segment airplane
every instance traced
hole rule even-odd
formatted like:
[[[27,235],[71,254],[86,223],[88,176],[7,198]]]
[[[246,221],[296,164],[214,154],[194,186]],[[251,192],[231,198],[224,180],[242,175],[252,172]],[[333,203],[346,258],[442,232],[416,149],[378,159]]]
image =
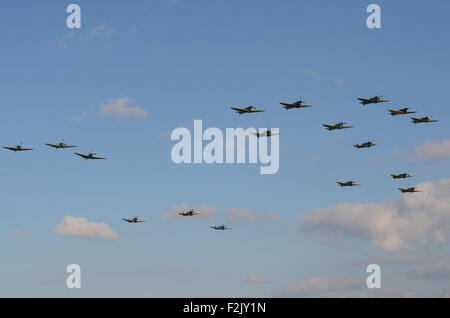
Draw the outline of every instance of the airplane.
[[[301,100],[300,100],[293,103],[279,103],[284,106],[282,107],[285,108],[287,110],[294,108],[301,108],[312,107],[312,105],[305,105],[303,101]]]
[[[258,132],[254,133],[250,133],[257,136],[257,138],[264,137],[269,137],[273,135],[280,135],[280,133],[271,133],[273,132],[270,129],[266,130],[267,131],[260,133]]]
[[[96,153],[94,153],[92,152],[87,155],[75,152],[74,154],[75,154],[87,160],[90,159],[103,160],[107,158],[98,157],[95,157]]]
[[[416,113],[416,111],[407,111],[410,109],[407,107],[405,108],[404,108],[397,110],[388,110],[391,115],[394,116],[398,115],[411,114]]]
[[[212,226],[209,228],[216,230],[228,230],[232,228],[227,228],[226,226],[222,224],[223,225],[217,226]]]
[[[335,182],[338,184],[342,187],[347,186],[361,186],[361,184],[358,184],[353,181],[349,181],[347,182]]]
[[[335,130],[337,130],[349,128],[353,128],[355,126],[343,126],[347,123],[342,122],[334,125],[329,125],[325,124],[323,125],[326,129],[330,131]]]
[[[56,149],[59,149],[74,148],[78,146],[70,146],[65,144],[64,139],[63,141],[57,144],[51,144],[45,143],[45,145],[52,147]]]
[[[373,97],[368,99],[362,98],[357,98],[360,102],[360,103],[364,105],[370,104],[374,103],[373,104],[385,102],[389,102],[391,100],[381,100],[382,96],[375,96]]]
[[[401,179],[413,177],[415,176],[412,176],[407,173],[403,173],[399,174],[391,174],[391,177],[394,179]]]
[[[399,190],[403,193],[409,193],[418,192],[422,192],[421,190],[414,188],[416,187],[413,187],[409,188],[399,188]]]
[[[368,148],[381,144],[379,143],[374,143],[371,141],[367,142],[366,142],[362,144],[357,144],[353,146],[357,148],[359,149],[362,148]]]
[[[196,212],[195,213],[193,209],[192,209],[186,212],[179,212],[178,214],[182,216],[194,216],[199,214],[201,213]]]
[[[130,223],[143,223],[147,221],[143,220],[139,220],[139,218],[138,217],[134,217],[130,219],[126,219],[122,218],[123,221]]]
[[[414,124],[421,123],[427,123],[434,122],[438,122],[438,120],[431,120],[431,116],[425,116],[427,117],[419,118],[415,118],[413,117],[411,118]]]
[[[20,145],[16,145],[16,147],[12,147],[4,146],[3,148],[16,152],[19,151],[19,152],[24,151],[30,151],[34,149],[32,148],[24,148],[22,147],[22,143],[18,144]]]
[[[236,111],[236,113],[237,113],[241,115],[247,113],[251,113],[264,112],[264,110],[256,110],[256,108],[254,106],[250,105],[249,107],[245,108],[238,108],[232,107],[230,108]]]

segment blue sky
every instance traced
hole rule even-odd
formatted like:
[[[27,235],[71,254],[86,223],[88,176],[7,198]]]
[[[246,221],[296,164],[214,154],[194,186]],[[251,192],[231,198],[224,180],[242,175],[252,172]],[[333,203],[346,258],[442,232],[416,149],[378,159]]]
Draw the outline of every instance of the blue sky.
[[[382,263],[384,294],[433,296],[450,293],[450,281],[441,278],[450,277],[449,157],[450,113],[447,106],[450,62],[448,3],[441,1],[377,1],[382,10],[382,29],[370,30],[365,26],[367,1],[212,1],[162,0],[125,2],[127,1],[77,1],[82,10],[82,29],[70,31],[65,25],[68,3],[16,1],[3,4],[0,14],[2,110],[0,129],[2,147],[21,143],[36,149],[28,153],[1,152],[0,174],[2,179],[0,296],[237,297],[375,295],[372,291],[353,283],[353,277],[366,277],[367,258]],[[204,128],[267,127],[280,128],[280,171],[274,175],[259,175],[259,165],[174,165],[170,159],[172,129],[191,126],[194,119],[202,119]],[[97,239],[54,233],[66,215],[106,225],[119,236],[119,240]],[[179,220],[165,219],[163,213],[183,205],[206,211],[217,211],[210,219],[196,218]],[[108,159],[101,162],[83,161],[68,150],[49,150],[43,143],[56,143],[63,139],[83,153],[93,150]],[[407,117],[390,117],[386,110],[409,106],[418,111],[418,116],[432,115],[440,123],[413,125]],[[135,107],[146,112],[143,116],[114,116],[100,112],[102,105],[114,104],[126,97],[125,107]],[[78,291],[65,288],[65,267],[72,262],[81,265],[83,287]],[[355,98],[380,94],[393,102],[362,107]],[[228,109],[232,106],[246,106],[252,102],[265,113],[240,116]],[[278,102],[294,101],[303,97],[313,108],[285,111]],[[402,198],[397,187],[421,184],[430,191]],[[328,132],[321,125],[344,121],[357,127],[348,130]],[[358,151],[351,145],[373,139],[382,143],[379,147]],[[334,181],[354,179],[364,185],[359,188],[338,188]],[[383,203],[397,205],[396,218],[377,218],[386,208]],[[388,175],[407,171],[417,177],[406,181],[393,181]],[[365,215],[357,203],[373,203],[379,214]],[[120,219],[136,215],[150,222],[133,226]],[[226,223],[234,229],[224,233],[209,230],[209,225]],[[326,281],[330,289],[318,293],[313,278]],[[367,230],[364,220],[374,223],[375,231]],[[281,220],[266,217],[270,210]],[[345,203],[350,205],[342,210],[333,207]],[[332,219],[328,212],[343,213]],[[393,237],[403,244],[391,244]]]

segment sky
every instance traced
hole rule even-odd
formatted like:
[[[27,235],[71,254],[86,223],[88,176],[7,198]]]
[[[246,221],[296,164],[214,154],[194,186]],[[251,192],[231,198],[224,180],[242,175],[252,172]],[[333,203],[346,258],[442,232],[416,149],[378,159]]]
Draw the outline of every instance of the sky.
[[[450,297],[450,117],[447,94],[450,81],[449,3],[442,1],[348,1],[197,0],[81,1],[17,1],[2,2],[0,21],[1,146],[33,147],[34,151],[16,153],[1,148],[0,297],[412,297]],[[261,175],[260,164],[173,164],[171,132],[180,126],[193,130],[193,120],[202,120],[204,128],[280,128],[280,169],[275,175]],[[408,116],[390,116],[387,110],[411,107],[418,117],[430,115],[440,122],[414,125]],[[96,152],[107,160],[84,160],[74,155],[72,149],[53,150],[44,143],[58,143],[63,139],[82,153]],[[81,289],[66,288],[66,266],[77,263],[83,272]],[[367,264],[380,264],[382,288],[374,290],[366,288]],[[81,29],[68,29],[66,8],[71,2],[81,6]],[[373,2],[381,7],[381,29],[368,29],[366,7]],[[306,109],[284,110],[279,103],[301,99],[314,106]],[[362,106],[355,98],[382,95],[389,103]],[[239,116],[229,107],[246,107],[251,103],[266,112]],[[328,132],[322,125],[342,122],[356,126],[352,129]],[[378,147],[358,150],[351,145],[371,140],[381,143]],[[202,214],[191,218],[178,217],[176,213],[193,207]],[[339,188],[335,181],[356,180],[362,187]],[[397,187],[417,186],[422,192],[402,195]],[[415,178],[394,181],[389,174],[408,172]],[[142,224],[127,224],[120,219],[137,216],[148,221]],[[213,232],[210,226],[225,223],[233,229]]]

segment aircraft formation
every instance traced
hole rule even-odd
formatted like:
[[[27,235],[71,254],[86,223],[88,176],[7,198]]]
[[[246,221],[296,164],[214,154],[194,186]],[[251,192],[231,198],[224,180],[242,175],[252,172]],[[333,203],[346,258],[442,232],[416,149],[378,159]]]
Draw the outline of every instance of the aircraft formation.
[[[59,143],[55,144],[45,143],[45,145],[53,148],[57,150],[60,149],[76,148],[77,146],[65,144],[64,140]],[[23,148],[23,143],[21,143],[15,146],[16,147],[4,146],[3,148],[16,152],[29,151],[34,150],[34,148]],[[91,152],[87,154],[84,154],[76,152],[74,154],[83,158],[87,160],[88,159],[105,159],[107,158],[99,157],[95,157],[96,153]]]
[[[314,107],[300,100],[291,103],[281,102],[282,107],[287,110]],[[375,96],[371,98],[357,98],[362,105],[375,104],[389,102],[391,100],[383,100],[381,96]],[[244,108],[232,107],[230,108],[240,115],[254,113],[264,112],[265,110],[256,109],[253,105]],[[322,126],[329,131],[353,128],[356,126],[346,126],[346,122],[342,122],[335,124],[323,124]],[[412,111],[407,107],[396,110],[389,109],[388,111],[391,116],[406,115],[416,113],[416,111]],[[105,157],[97,157],[97,153],[91,152],[87,154],[76,152],[74,154],[86,160],[105,160]],[[64,140],[56,144],[46,143],[44,144],[56,150],[74,148],[78,146],[72,145],[66,145]],[[22,143],[15,146],[5,146],[2,148],[15,152],[31,151],[35,148],[24,148]],[[411,117],[413,124],[438,122],[438,120],[432,120],[430,115],[422,118]],[[382,144],[372,141],[369,141],[353,145],[357,149],[369,148]],[[253,133],[257,138],[266,137],[270,137],[273,135],[279,135],[279,133],[273,133],[269,128],[264,132],[259,132]],[[336,183],[341,187],[363,186],[353,181],[337,181]],[[136,224],[147,222],[136,217],[128,218],[121,218],[124,222]],[[177,214],[183,217],[191,217],[201,214],[191,209]],[[403,179],[415,177],[405,172],[398,174],[391,174],[392,179]],[[422,192],[415,187],[405,188],[399,187],[400,193],[407,193]],[[223,225],[211,226],[210,228],[217,231],[222,231],[232,229]]]
[[[356,98],[363,106],[371,104],[386,103],[391,101],[389,100],[384,100],[382,95],[378,95],[370,98]],[[313,105],[308,105],[301,99],[292,103],[281,102],[281,104],[285,110],[313,107]],[[342,122],[335,124],[323,124],[322,126],[329,131],[353,128],[356,126],[346,126],[346,122]],[[264,110],[258,110],[253,106],[251,105],[245,108],[230,107],[235,111],[240,115],[250,113],[264,112]],[[405,107],[397,110],[391,109],[387,110],[391,116],[406,115],[417,113],[416,111],[411,111],[409,107]],[[381,144],[372,140],[358,144],[352,145],[357,149],[370,148]],[[432,120],[430,115],[421,118],[411,117],[413,124],[438,122],[438,120]],[[342,187],[362,186],[354,181],[338,181],[337,184]],[[392,179],[404,179],[414,177],[406,173],[399,174],[391,174]],[[261,133],[257,132],[252,134],[256,135],[258,138],[263,137],[269,137],[273,135],[270,129],[269,129]],[[407,193],[420,192],[422,191],[414,187],[409,188],[398,188],[403,193]]]

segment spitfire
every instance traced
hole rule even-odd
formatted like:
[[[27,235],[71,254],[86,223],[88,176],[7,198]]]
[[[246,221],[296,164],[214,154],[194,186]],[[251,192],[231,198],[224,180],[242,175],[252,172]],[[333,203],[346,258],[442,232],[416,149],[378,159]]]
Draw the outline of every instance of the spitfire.
[[[179,212],[178,214],[182,216],[193,216],[201,214],[198,212],[196,212],[192,209],[188,210],[190,211],[184,212]]]
[[[87,160],[103,160],[107,158],[101,157],[95,157],[96,153],[90,152],[92,153],[87,154],[87,155],[75,152],[74,154],[75,154]]]
[[[255,110],[257,109],[253,106],[251,105],[245,108],[241,108],[231,107],[232,110],[234,110],[240,115],[248,113],[251,113],[264,112],[264,110]]]
[[[410,187],[412,188],[399,188],[399,190],[403,193],[407,193],[422,192],[422,190],[420,190],[415,187]]]
[[[414,177],[415,176],[412,176],[407,173],[402,173],[400,174],[391,174],[391,177],[394,179],[402,179]]]
[[[416,124],[421,123],[425,123],[438,122],[438,120],[431,120],[431,116],[425,116],[427,117],[419,118],[411,118],[413,123]]]
[[[12,147],[4,146],[3,148],[16,152],[29,151],[33,150],[33,148],[23,148],[22,143],[19,143],[21,144],[14,146],[16,147]]]
[[[300,100],[293,103],[286,103],[282,102],[279,104],[283,105],[283,108],[287,110],[295,108],[303,108],[312,107],[312,105],[307,105],[301,100]]]
[[[59,149],[74,148],[78,146],[70,146],[65,144],[64,139],[63,141],[57,144],[52,144],[46,143],[44,144],[50,147],[52,147],[56,149]]]
[[[133,223],[137,224],[138,223],[142,223],[146,222],[145,220],[141,220],[137,217],[136,216],[130,219],[128,219],[122,218],[122,220],[129,223]]]
[[[375,143],[371,141],[368,142],[367,142],[360,144],[356,144],[353,146],[359,149],[364,148],[368,148],[376,146],[380,144],[381,143]]]
[[[329,125],[325,124],[323,125],[326,129],[330,131],[334,130],[338,130],[352,128],[355,126],[345,126],[346,123],[342,122],[334,125]]]
[[[361,184],[357,184],[355,181],[341,182],[337,181],[339,182],[335,182],[342,187],[349,186],[347,187],[357,186],[361,186]]]
[[[417,112],[415,111],[409,111],[409,108],[407,107],[405,108],[404,108],[397,110],[388,110],[388,111],[391,115],[392,116],[403,115],[408,114],[412,114]]]
[[[258,137],[256,138],[265,137],[269,137],[273,135],[280,135],[280,133],[271,133],[273,132],[269,129],[264,132],[260,133],[261,132],[253,132],[249,133],[254,135]]]
[[[364,105],[370,104],[374,104],[388,102],[391,100],[382,100],[382,96],[375,96],[373,97],[368,99],[364,98],[357,98],[360,102],[360,103]]]
[[[210,228],[214,230],[222,231],[232,229],[227,227],[223,224],[222,225],[216,226],[211,226]]]

